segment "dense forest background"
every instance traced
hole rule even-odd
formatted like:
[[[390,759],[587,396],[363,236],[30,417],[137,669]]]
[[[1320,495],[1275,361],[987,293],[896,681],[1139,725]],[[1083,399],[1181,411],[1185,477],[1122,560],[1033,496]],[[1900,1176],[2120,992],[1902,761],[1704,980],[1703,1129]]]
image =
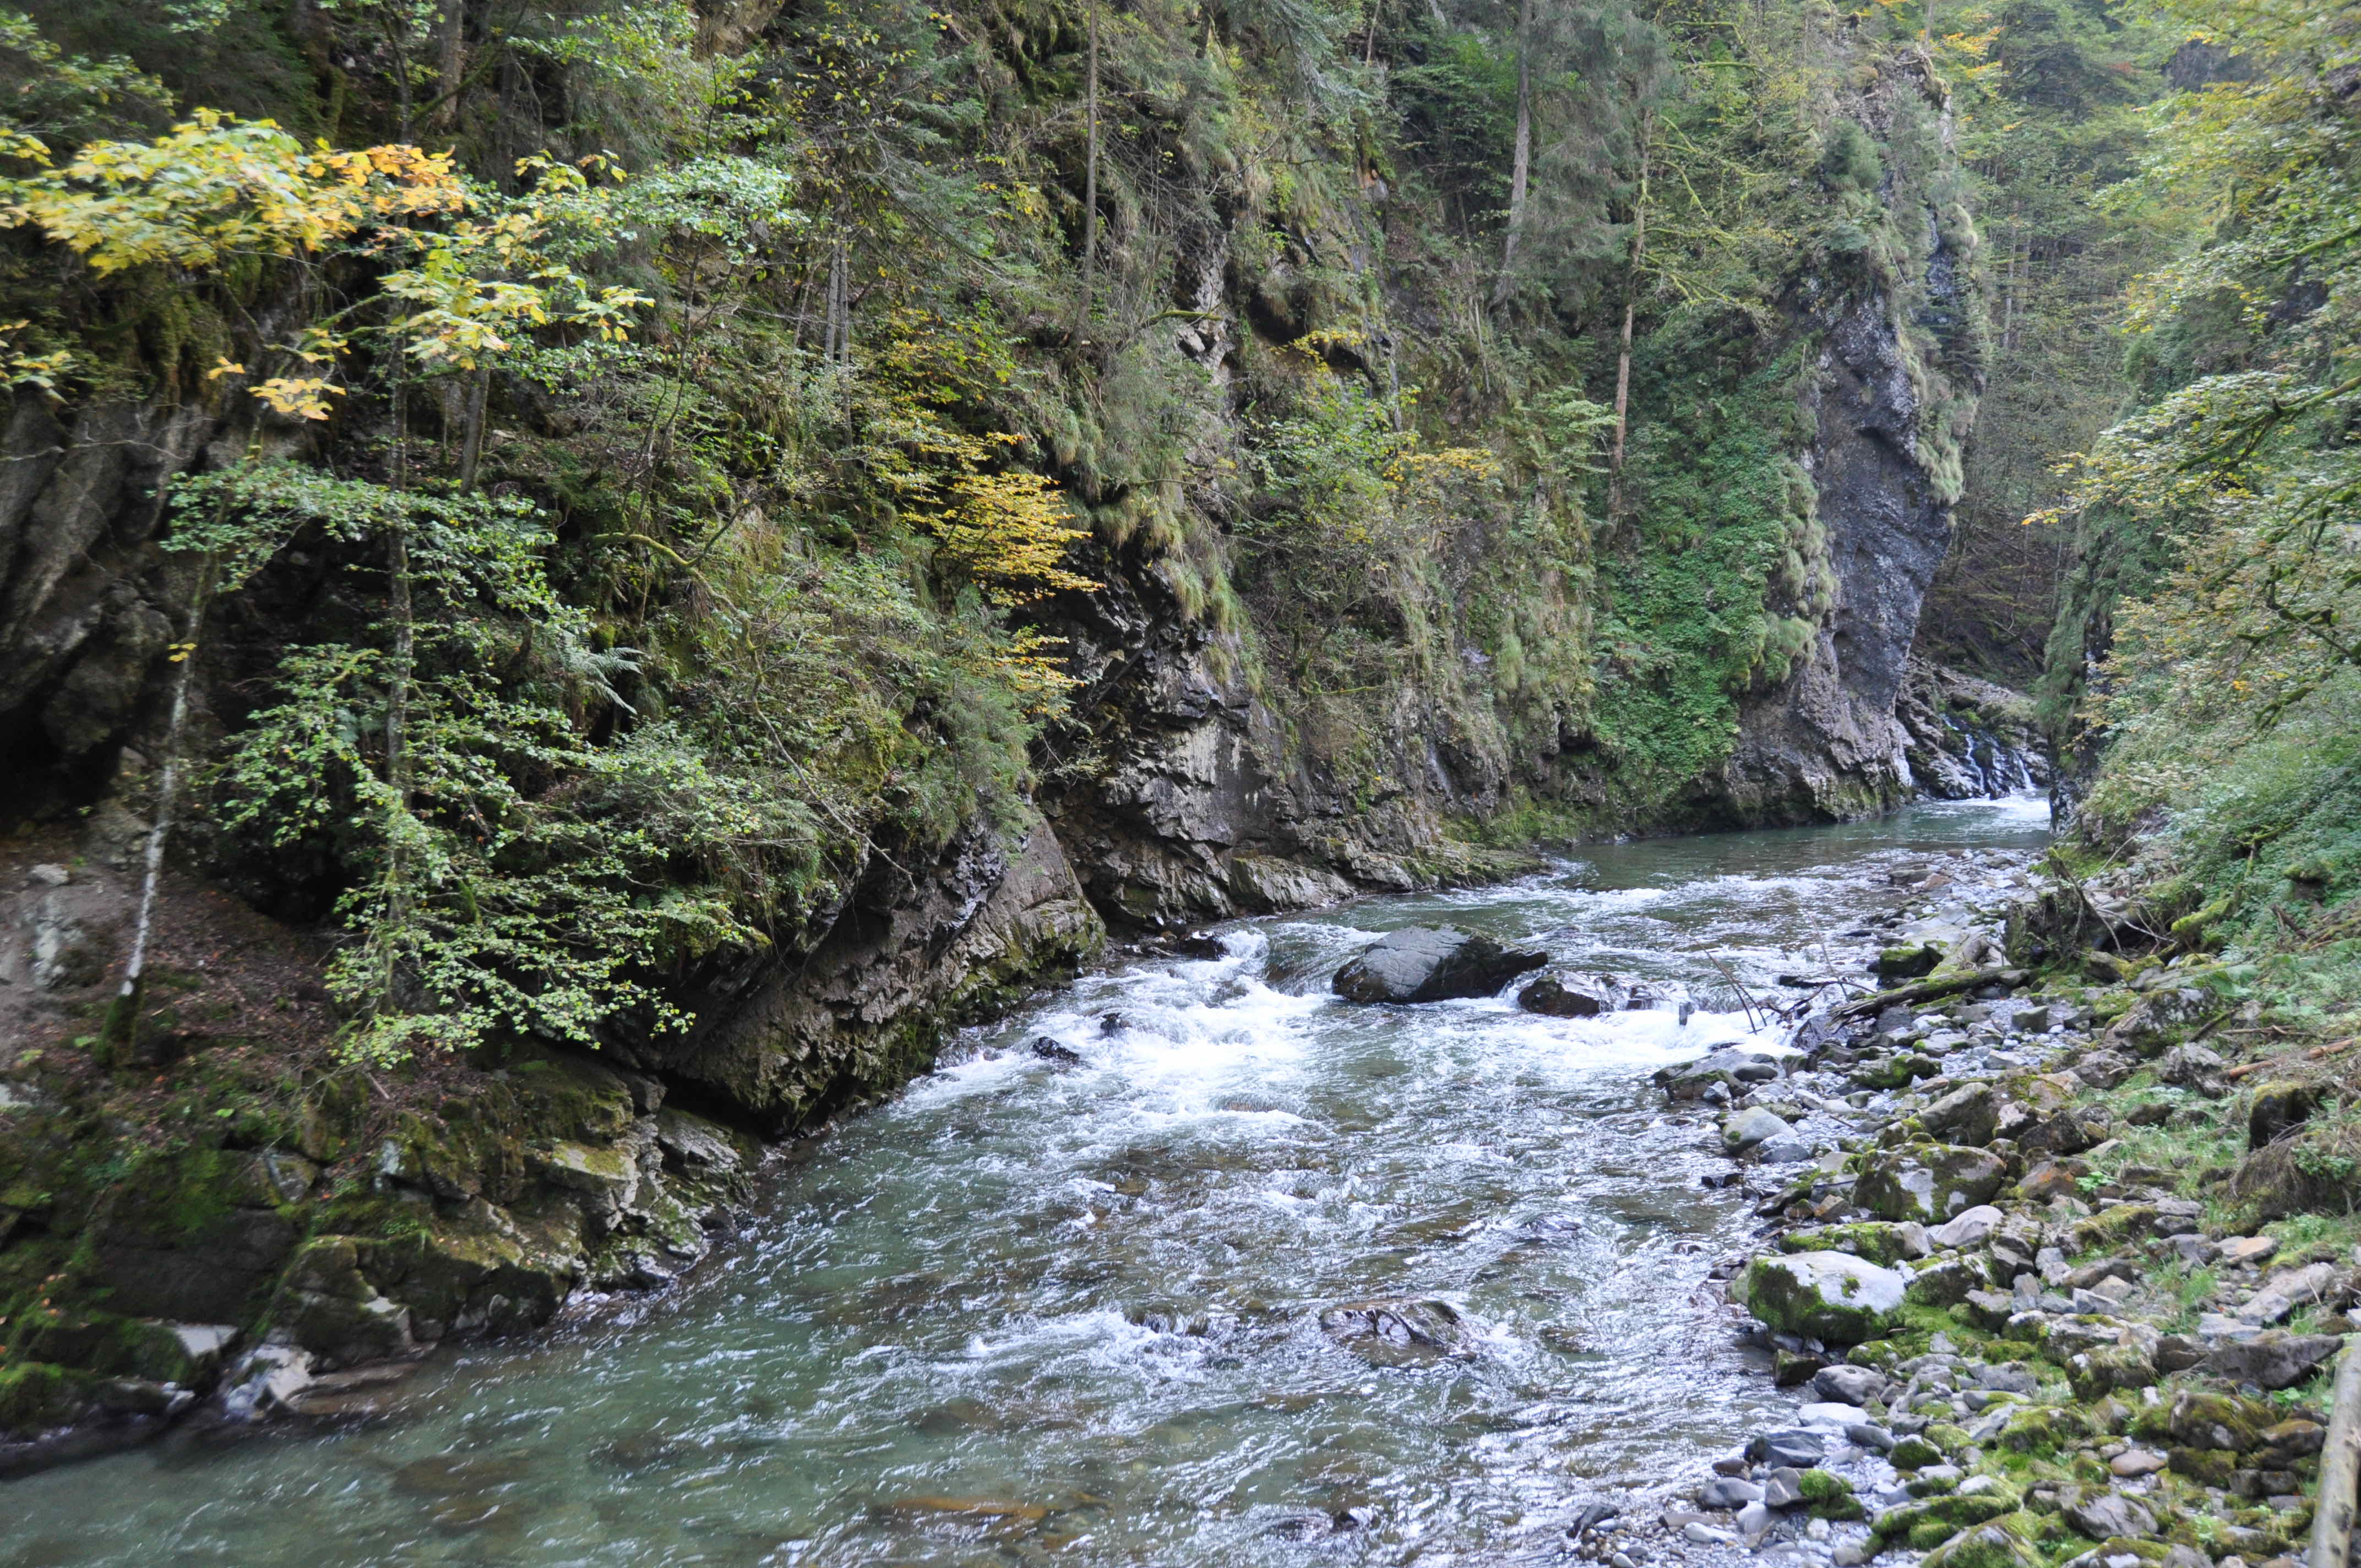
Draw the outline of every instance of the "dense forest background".
[[[1414,876],[1474,866],[1472,841],[1697,818],[1749,702],[1807,663],[1838,588],[1807,430],[1810,370],[1857,300],[1875,301],[1906,387],[1913,480],[1956,517],[1920,651],[2037,693],[2095,843],[2175,821],[2190,899],[2210,907],[2266,880],[2328,906],[2343,884],[2350,477],[2351,26],[2329,7],[1875,4],[1001,5],[971,14],[882,0],[695,6],[187,3],[58,5],[7,21],[6,367],[28,452],[89,408],[176,410],[159,592],[53,690],[15,708],[27,810],[184,794],[190,851],[271,915],[346,928],[330,976],[364,1058],[525,1034],[582,1045],[685,1025],[676,981],[716,954],[809,946],[868,871],[1101,788],[1124,748],[1125,618],[1188,645],[1191,674],[1247,694],[1273,770],[1316,781],[1331,812],[1389,820]],[[1153,921],[1215,908],[1124,886],[1101,908]],[[1374,840],[1341,834],[1323,853],[1348,872]],[[2258,940],[2308,928],[2277,899]],[[1882,804],[1869,785],[1806,811]]]

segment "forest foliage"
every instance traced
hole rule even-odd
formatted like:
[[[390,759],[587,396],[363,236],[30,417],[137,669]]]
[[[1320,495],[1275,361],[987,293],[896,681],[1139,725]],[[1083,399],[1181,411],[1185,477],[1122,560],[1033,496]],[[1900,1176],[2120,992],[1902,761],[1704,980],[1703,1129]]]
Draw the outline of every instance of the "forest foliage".
[[[2066,602],[2052,646],[2051,689],[2080,699],[2065,737],[2101,759],[2080,806],[2083,839],[2105,851],[2136,857],[2156,901],[2209,944],[2276,966],[2349,1006],[2361,885],[2361,126],[2352,88],[2361,74],[2361,29],[2338,7],[2239,4],[2160,6],[2154,17],[2178,36],[2176,86],[2145,114],[2148,133],[2137,167],[2096,197],[2093,221],[2152,236],[2157,263],[2133,280],[2124,300],[2125,374],[2136,389],[2127,413],[2069,462],[2063,505],[2032,520],[2071,538],[2082,597]]]
[[[1408,720],[1572,827],[1646,819],[1729,752],[1740,701],[1776,682],[1816,637],[1833,584],[1794,413],[1816,300],[1888,295],[1921,382],[1938,482],[1955,489],[1982,317],[1938,320],[1919,291],[1932,246],[1972,258],[1977,235],[1940,124],[1949,91],[1907,16],[1788,0],[1589,0],[1555,7],[1031,0],[975,10],[855,0],[699,10],[679,0],[497,7],[476,0],[361,0],[291,14],[250,0],[104,2],[0,20],[7,96],[0,367],[22,398],[200,402],[240,433],[174,496],[184,642],[218,670],[197,795],[224,873],[351,934],[334,973],[363,1056],[530,1035],[582,1044],[682,1026],[665,998],[697,967],[813,940],[872,872],[1018,822],[1046,779],[1102,768],[1108,713],[1064,654],[1109,569],[1134,562],[1273,707],[1302,761],[1371,801],[1400,793]]]

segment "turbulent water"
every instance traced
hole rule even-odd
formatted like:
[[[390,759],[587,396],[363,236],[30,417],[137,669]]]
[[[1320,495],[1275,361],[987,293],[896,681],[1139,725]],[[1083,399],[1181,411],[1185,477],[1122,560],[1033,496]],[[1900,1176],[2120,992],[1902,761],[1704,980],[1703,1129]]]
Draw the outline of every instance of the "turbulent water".
[[[145,1449],[0,1486],[0,1563],[18,1564],[1079,1564],[1501,1563],[1555,1560],[1566,1520],[1587,1500],[1689,1480],[1786,1403],[1732,1342],[1707,1272],[1742,1245],[1750,1223],[1740,1197],[1705,1189],[1710,1129],[1666,1112],[1653,1070],[1749,1034],[1744,1014],[1642,1010],[1581,1022],[1520,1015],[1504,999],[1370,1010],[1330,999],[1325,977],[1376,930],[1440,920],[1540,945],[1583,968],[1713,988],[1731,975],[1756,988],[1861,946],[1856,916],[1892,904],[1891,872],[1963,847],[2037,844],[2047,815],[2030,802],[1921,806],[1871,826],[1652,841],[1595,850],[1552,875],[1484,892],[1368,901],[1329,914],[1225,927],[1222,959],[1144,961],[1094,975],[957,1050],[893,1102],[797,1148],[741,1239],[683,1288],[520,1348],[487,1347],[430,1366],[398,1416],[342,1431]],[[1402,1296],[1445,1301],[1467,1321],[1474,1344],[1456,1355],[1367,1358],[1323,1333],[1323,1308]]]

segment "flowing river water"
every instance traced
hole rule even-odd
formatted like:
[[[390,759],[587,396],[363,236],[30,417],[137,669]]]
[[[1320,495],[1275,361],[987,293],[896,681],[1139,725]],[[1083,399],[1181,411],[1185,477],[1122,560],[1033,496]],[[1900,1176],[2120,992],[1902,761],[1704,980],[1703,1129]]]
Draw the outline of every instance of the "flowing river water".
[[[1223,958],[1142,959],[1105,970],[954,1046],[938,1072],[791,1153],[740,1238],[676,1290],[614,1309],[524,1346],[480,1346],[430,1365],[395,1416],[336,1430],[274,1432],[234,1444],[172,1442],[0,1486],[0,1563],[338,1567],[360,1564],[1477,1564],[1559,1561],[1566,1522],[1588,1500],[1664,1493],[1790,1405],[1733,1341],[1707,1275],[1749,1236],[1746,1199],[1699,1183],[1726,1166],[1704,1121],[1674,1114],[1648,1079],[1660,1067],[1749,1036],[1744,1014],[1637,1010],[1579,1022],[1520,1014],[1506,999],[1363,1009],[1330,998],[1326,977],[1376,931],[1443,922],[1543,947],[1561,962],[1714,992],[1718,958],[1752,988],[1863,948],[1862,916],[1894,905],[1893,872],[1966,849],[2038,845],[2047,811],[2021,801],[1921,806],[1869,825],[1653,840],[1587,850],[1552,874],[1483,891],[1390,898],[1222,928]],[[1323,1308],[1391,1296],[1447,1301],[1475,1332],[1472,1354],[1369,1358],[1323,1333]],[[1045,1036],[1080,1060],[1033,1049]]]

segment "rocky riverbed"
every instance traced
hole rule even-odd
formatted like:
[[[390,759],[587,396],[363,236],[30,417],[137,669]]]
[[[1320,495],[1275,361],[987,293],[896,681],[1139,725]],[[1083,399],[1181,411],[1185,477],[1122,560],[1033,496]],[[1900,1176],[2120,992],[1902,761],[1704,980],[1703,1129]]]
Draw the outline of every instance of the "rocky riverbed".
[[[2010,957],[2042,948],[2042,918],[2058,896],[2022,853],[1973,855],[1914,885],[1874,927],[1890,991],[1817,1012],[1795,1032],[1795,1054],[1729,1050],[1659,1075],[1671,1100],[1711,1113],[1742,1185],[1764,1223],[1758,1249],[1719,1265],[1740,1335],[1797,1400],[1791,1420],[1759,1431],[1682,1505],[1601,1522],[1579,1538],[1583,1554],[1625,1565],[1741,1553],[1845,1567],[1876,1559],[1970,1568],[2071,1563],[2078,1568],[2291,1568],[2310,1523],[2326,1417],[2324,1376],[2361,1288],[2350,1222],[2306,1212],[2290,1139],[2330,1100],[2278,1046],[2259,1003],[2242,997],[2241,971],[2196,951],[2077,954],[2051,945],[2052,975],[2038,981]]]

